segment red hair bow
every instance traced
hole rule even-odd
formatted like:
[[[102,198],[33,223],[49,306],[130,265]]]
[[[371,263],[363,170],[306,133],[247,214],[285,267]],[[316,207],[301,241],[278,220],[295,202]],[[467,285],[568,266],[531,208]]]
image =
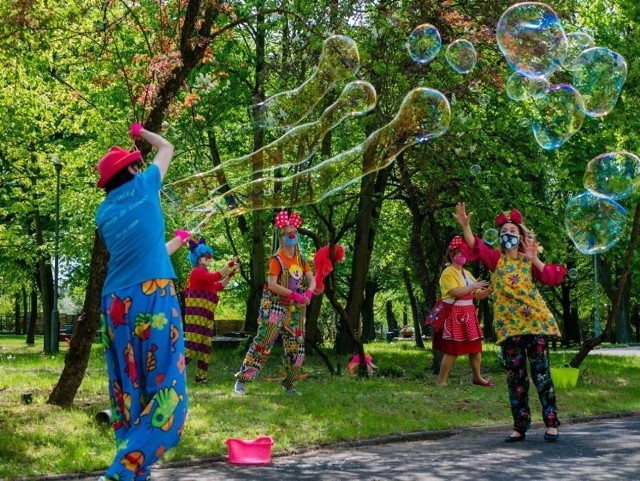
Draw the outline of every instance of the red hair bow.
[[[298,213],[294,212],[289,215],[286,210],[281,210],[277,215],[275,219],[275,227],[282,228],[288,226],[292,226],[298,229],[302,223],[302,219]]]
[[[522,216],[520,212],[516,209],[512,209],[508,216],[503,212],[498,215],[495,222],[498,227],[500,227],[506,223],[522,224]]]

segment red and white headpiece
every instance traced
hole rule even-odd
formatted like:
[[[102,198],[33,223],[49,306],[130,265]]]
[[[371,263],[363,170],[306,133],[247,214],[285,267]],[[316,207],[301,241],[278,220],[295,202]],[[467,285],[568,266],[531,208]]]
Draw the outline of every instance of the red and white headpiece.
[[[288,226],[292,226],[298,229],[302,224],[302,220],[300,216],[297,212],[293,212],[289,215],[286,210],[282,210],[276,215],[275,222],[275,227],[282,228]]]
[[[451,251],[457,249],[458,249],[462,246],[463,240],[461,236],[455,236],[451,241],[448,247],[448,250]]]
[[[520,225],[523,221],[521,213],[517,209],[512,209],[508,216],[503,212],[498,215],[495,222],[497,227],[501,227],[506,223],[512,223]]]

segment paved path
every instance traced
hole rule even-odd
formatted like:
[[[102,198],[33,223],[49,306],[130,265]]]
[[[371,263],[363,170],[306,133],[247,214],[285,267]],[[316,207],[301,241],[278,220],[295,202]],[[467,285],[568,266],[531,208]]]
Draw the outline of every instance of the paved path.
[[[153,471],[153,481],[238,481],[243,480],[284,481],[347,481],[357,480],[380,481],[442,481],[446,480],[467,481],[583,481],[587,480],[608,481],[627,481],[640,480],[640,414],[618,418],[600,418],[589,421],[572,422],[568,420],[561,428],[561,434],[557,443],[546,443],[542,440],[544,429],[539,424],[529,431],[527,439],[523,443],[507,444],[504,439],[511,431],[505,427],[497,428],[472,429],[443,433],[447,438],[356,446],[314,451],[296,455],[274,457],[270,466],[234,466],[225,461],[211,461],[191,466],[158,468]],[[95,476],[82,481],[97,481]],[[57,480],[78,478],[55,477]]]

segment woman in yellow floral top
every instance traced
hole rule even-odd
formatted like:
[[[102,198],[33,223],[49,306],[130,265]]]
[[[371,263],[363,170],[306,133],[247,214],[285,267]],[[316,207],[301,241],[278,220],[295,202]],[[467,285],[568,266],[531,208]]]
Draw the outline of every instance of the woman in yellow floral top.
[[[509,442],[523,441],[531,423],[531,417],[528,398],[529,380],[526,363],[528,358],[532,378],[542,405],[542,414],[546,428],[543,440],[551,442],[556,441],[559,435],[555,392],[550,373],[548,350],[548,336],[559,337],[560,333],[556,322],[533,282],[534,278],[543,284],[553,286],[562,282],[567,271],[565,266],[545,264],[538,258],[539,247],[532,235],[524,226],[520,212],[514,209],[507,215],[501,213],[495,221],[500,230],[500,250],[489,248],[483,241],[472,234],[470,223],[472,213],[466,214],[465,203],[458,203],[454,216],[462,227],[466,243],[461,250],[469,260],[481,260],[492,272],[492,287],[494,295],[494,326],[506,371],[510,402],[514,424],[513,433],[504,441]]]

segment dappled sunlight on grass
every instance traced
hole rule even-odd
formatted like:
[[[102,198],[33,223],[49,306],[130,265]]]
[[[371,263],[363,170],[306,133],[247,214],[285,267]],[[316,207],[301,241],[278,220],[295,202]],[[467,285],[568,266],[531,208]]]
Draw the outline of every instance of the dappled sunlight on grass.
[[[351,375],[331,376],[319,357],[309,353],[303,369],[309,378],[295,384],[302,396],[287,396],[278,381],[281,371],[281,348],[277,346],[259,380],[246,384],[247,396],[237,396],[232,393],[234,378],[245,354],[241,349],[214,352],[209,374],[210,384],[195,384],[193,365],[188,368],[190,411],[184,435],[178,446],[167,453],[165,461],[213,457],[227,454],[226,441],[230,437],[250,440],[268,434],[275,439],[274,452],[291,451],[343,441],[431,430],[456,429],[472,426],[510,425],[511,419],[504,376],[494,345],[486,345],[483,355],[483,374],[497,384],[492,389],[471,385],[471,370],[466,356],[459,357],[449,377],[449,387],[437,387],[431,368],[433,358],[430,349],[418,349],[410,343],[390,344],[379,342],[364,346],[376,365],[384,367],[389,375],[364,378]],[[18,351],[25,349],[20,340],[8,342],[3,337],[0,364],[0,455],[3,460],[0,477],[100,470],[110,462],[115,450],[111,427],[95,423],[95,414],[108,407],[107,378],[102,348],[94,345],[88,370],[75,400],[76,407],[67,410],[48,405],[45,400],[63,368],[64,356],[43,357],[37,348],[10,359],[14,343]],[[640,359],[597,355],[588,357],[583,365],[577,388],[557,390],[560,419],[580,416],[640,409]],[[340,364],[343,371],[352,356],[338,356],[328,352],[331,363]],[[552,366],[572,359],[565,353],[551,353]],[[532,387],[532,412],[535,422],[540,420],[539,405]],[[19,398],[24,391],[33,393],[33,405],[22,405]]]

